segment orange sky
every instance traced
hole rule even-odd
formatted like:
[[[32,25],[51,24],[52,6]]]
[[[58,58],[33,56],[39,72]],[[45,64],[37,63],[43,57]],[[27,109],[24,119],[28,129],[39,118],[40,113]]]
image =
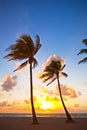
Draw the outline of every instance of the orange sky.
[[[0,83],[1,88],[0,95],[0,113],[31,113],[30,93],[30,89],[29,84],[30,86],[29,79],[29,66],[27,66],[27,67],[15,73],[15,75],[9,74],[4,76],[1,82]],[[33,82],[34,102],[36,113],[59,113],[64,112],[63,106],[62,106],[58,90],[57,82],[56,81],[48,86],[47,88],[46,83],[42,83],[41,79],[38,78],[38,74],[42,70],[37,67],[37,69],[33,70]],[[81,85],[78,87],[74,87],[76,86],[73,82],[71,86],[70,84],[72,83],[68,82],[67,83],[67,78],[62,78],[61,76],[60,80],[61,88],[64,101],[69,111],[72,112],[76,113],[79,112],[87,112],[87,103],[86,105],[87,96],[84,91],[79,91],[82,89],[77,89],[81,87]],[[16,63],[16,67],[17,67],[19,63]],[[69,79],[68,79],[68,80],[72,81]]]
[[[34,102],[35,108],[37,113],[57,113],[64,112],[60,99],[58,89],[58,87],[55,82],[52,86],[46,87],[46,86],[42,84],[44,86],[38,86],[38,82],[37,81],[37,86],[33,87],[34,95]],[[20,89],[18,87],[17,90],[9,87],[9,90],[6,90],[7,92],[2,91],[2,93],[0,93],[0,97],[2,97],[0,101],[0,113],[18,113],[31,113],[31,108],[29,92],[28,93],[29,87],[23,92],[24,91]],[[83,110],[85,111],[87,107],[84,107],[84,103],[82,107],[81,106],[79,102],[81,95],[81,93],[70,86],[61,84],[61,88],[63,96],[64,101],[66,105],[70,112],[79,112]],[[13,84],[14,83],[12,79],[16,80],[14,79],[17,79],[11,75],[7,75],[3,80],[3,82],[2,84],[6,83],[8,80],[8,83],[11,83],[11,79]],[[35,79],[37,80],[38,79],[34,77],[34,79]],[[10,89],[12,89],[11,91],[10,93]],[[18,88],[19,90],[19,92],[18,93]]]

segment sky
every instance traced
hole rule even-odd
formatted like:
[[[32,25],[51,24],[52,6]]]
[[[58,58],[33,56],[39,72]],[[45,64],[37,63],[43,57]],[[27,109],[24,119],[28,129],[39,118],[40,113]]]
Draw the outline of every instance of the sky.
[[[65,103],[70,112],[74,112],[76,113],[83,112],[87,112],[87,63],[78,65],[78,61],[85,57],[87,55],[82,55],[76,56],[79,50],[86,47],[82,42],[83,39],[87,38],[87,0],[14,0],[16,1],[8,0],[0,0],[0,65],[0,113],[10,112],[17,113],[22,112],[27,113],[31,113],[30,97],[29,74],[29,66],[26,66],[23,70],[16,72],[12,72],[20,63],[19,61],[7,62],[7,60],[3,58],[9,52],[5,51],[10,45],[15,44],[15,42],[22,34],[26,34],[31,36],[34,42],[37,34],[40,36],[40,40],[42,45],[41,48],[36,56],[38,63],[38,67],[33,70],[33,82],[34,98],[35,108],[37,113],[57,113],[64,112],[60,99],[59,95],[56,81],[47,87],[46,83],[42,83],[42,80],[37,77],[42,69],[43,71],[43,65],[47,60],[50,56],[55,55],[62,58],[66,62],[66,66],[63,71],[68,74],[68,78],[60,78],[61,88],[64,100]]]

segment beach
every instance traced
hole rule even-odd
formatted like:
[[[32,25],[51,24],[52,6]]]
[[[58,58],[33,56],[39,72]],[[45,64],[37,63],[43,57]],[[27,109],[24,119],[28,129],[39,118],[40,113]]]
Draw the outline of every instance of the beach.
[[[64,118],[48,117],[38,117],[38,120],[40,124],[38,125],[32,125],[32,118],[30,117],[0,117],[0,130],[87,130],[87,118],[77,118],[73,119],[75,120],[75,123],[68,123],[64,122],[67,120]]]

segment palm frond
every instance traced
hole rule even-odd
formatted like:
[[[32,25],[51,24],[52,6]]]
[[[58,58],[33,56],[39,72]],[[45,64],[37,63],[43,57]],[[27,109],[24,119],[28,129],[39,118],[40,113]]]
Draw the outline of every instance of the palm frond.
[[[10,45],[7,49],[6,47],[6,51],[9,51],[13,49],[15,45]]]
[[[16,44],[10,46],[5,50],[10,51],[11,51],[9,54],[4,57],[5,58],[9,60],[7,61],[14,60],[22,60],[30,57],[31,58],[34,54],[34,45],[33,41],[31,37],[27,35],[21,35],[19,39],[17,41],[16,39]]]
[[[16,43],[14,48],[11,49],[16,50],[17,50],[21,51],[25,53],[29,50],[27,45],[24,40],[20,39],[19,39],[15,41],[17,42]]]
[[[21,50],[26,50],[27,46],[23,40],[19,39],[17,41],[16,39],[16,44],[10,46],[5,50],[8,51],[13,51],[16,50],[14,51]]]
[[[26,43],[27,45],[29,49],[29,50],[34,51],[34,43],[31,37],[32,36],[26,35],[21,35],[20,37],[23,42],[24,40],[25,45]]]
[[[25,44],[29,43],[33,45],[34,46],[33,40],[32,39],[30,35],[21,35],[20,38],[21,39],[25,42]]]
[[[77,55],[85,53],[87,53],[87,49],[81,49],[79,53]]]
[[[57,77],[56,78],[57,74],[61,73],[63,76],[67,77],[67,74],[63,72],[62,71],[65,66],[64,64],[63,68],[60,61],[53,61],[47,66],[46,67],[43,71],[43,74],[39,77],[42,78],[43,82],[51,81],[47,84],[47,86],[53,82]]]
[[[34,57],[32,62],[33,64],[33,68],[35,68],[38,64],[37,60],[36,60]]]
[[[36,35],[36,42],[34,43],[39,44],[40,44],[40,39],[39,35]]]
[[[48,86],[49,85],[57,79],[55,78],[51,80],[47,85]]]
[[[51,73],[55,73],[55,70],[53,68],[49,67],[48,67],[44,69],[44,72],[47,72],[51,74]]]
[[[22,60],[27,58],[27,55],[22,53],[19,51],[12,51],[12,52],[5,56],[4,58],[8,60],[8,61],[15,60]]]
[[[21,69],[27,65],[28,64],[28,60],[26,61],[19,66],[18,68],[13,71],[14,72]]]
[[[82,42],[87,46],[87,39],[84,39]]]
[[[34,55],[37,53],[41,46],[40,42],[40,38],[39,35],[36,35],[36,42],[34,50]]]
[[[68,76],[65,72],[61,72],[61,73],[64,77],[68,77]]]
[[[53,74],[54,73],[42,72],[44,73],[40,75],[39,78],[43,79],[44,78],[49,76]]]
[[[65,63],[61,69],[61,71],[65,68],[66,64]]]
[[[53,78],[54,74],[50,75],[44,78],[43,81],[44,82],[48,81]]]
[[[56,69],[57,71],[57,64],[56,66],[52,64],[54,63],[52,61],[51,64],[47,66],[44,70],[44,72],[48,72],[51,73],[49,72],[54,73],[55,71]]]
[[[78,64],[82,63],[86,63],[87,61],[87,57],[85,57],[85,58],[79,61]]]

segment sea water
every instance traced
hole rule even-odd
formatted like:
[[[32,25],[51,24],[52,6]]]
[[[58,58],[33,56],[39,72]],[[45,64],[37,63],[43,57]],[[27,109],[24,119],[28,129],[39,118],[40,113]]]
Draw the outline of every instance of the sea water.
[[[22,114],[16,113],[0,113],[0,117],[32,117],[32,115],[31,114],[27,114],[21,113]],[[57,113],[55,114],[37,114],[37,117],[53,117],[62,118],[66,118],[66,115],[65,114],[61,114]],[[70,115],[74,118],[87,118],[87,113],[73,113]]]

